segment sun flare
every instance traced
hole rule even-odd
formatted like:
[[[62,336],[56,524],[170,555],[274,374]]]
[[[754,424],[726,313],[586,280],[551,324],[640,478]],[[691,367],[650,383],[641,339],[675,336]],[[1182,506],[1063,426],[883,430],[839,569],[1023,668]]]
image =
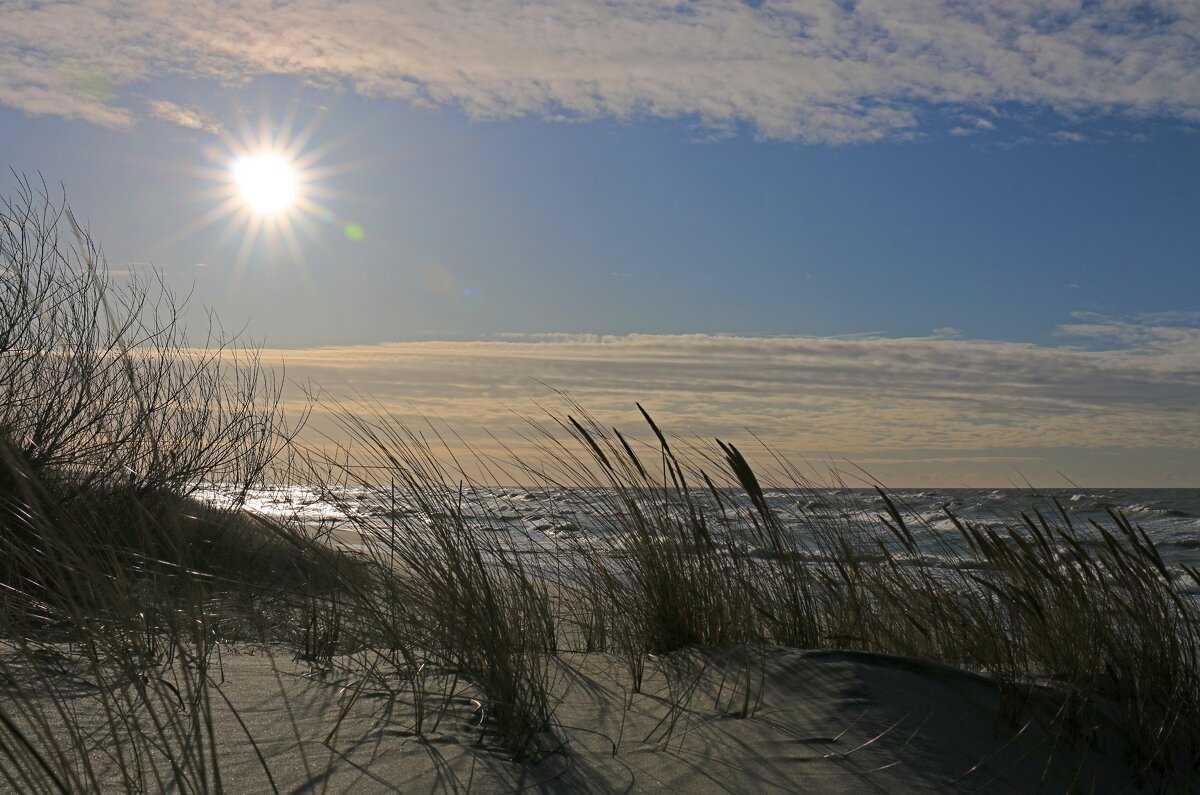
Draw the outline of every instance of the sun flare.
[[[298,191],[295,171],[284,159],[275,154],[266,153],[257,155],[239,157],[232,162],[231,169],[242,199],[250,209],[260,214],[271,215],[285,211],[295,203]]]
[[[333,163],[330,156],[341,148],[341,140],[320,140],[319,127],[324,115],[318,114],[301,125],[297,120],[303,109],[297,99],[278,119],[264,106],[256,124],[249,115],[240,115],[218,133],[218,140],[203,148],[206,163],[192,170],[200,184],[195,196],[210,205],[187,225],[169,232],[168,241],[181,240],[213,225],[222,227],[216,243],[220,248],[237,241],[229,288],[235,291],[239,279],[252,263],[287,263],[294,278],[307,279],[306,261],[314,250],[324,253],[333,240],[357,243],[363,239],[363,228],[352,219],[339,216],[331,202],[347,197],[329,183],[339,175],[366,167],[366,161]]]

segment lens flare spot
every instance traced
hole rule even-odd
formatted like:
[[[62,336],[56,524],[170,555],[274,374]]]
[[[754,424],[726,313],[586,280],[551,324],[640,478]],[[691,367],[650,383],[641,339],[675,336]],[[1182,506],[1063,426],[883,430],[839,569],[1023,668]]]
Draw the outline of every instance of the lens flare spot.
[[[343,229],[343,233],[346,238],[353,242],[360,242],[364,239],[365,233],[362,226],[353,222],[351,222],[344,225]]]

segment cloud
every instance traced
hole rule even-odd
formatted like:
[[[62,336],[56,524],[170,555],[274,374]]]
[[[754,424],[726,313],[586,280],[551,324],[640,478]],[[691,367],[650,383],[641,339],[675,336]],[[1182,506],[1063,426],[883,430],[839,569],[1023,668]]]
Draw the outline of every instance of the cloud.
[[[634,401],[643,403],[669,430],[749,442],[747,428],[790,455],[821,458],[828,452],[866,462],[925,461],[931,481],[958,482],[967,476],[950,464],[966,456],[993,468],[975,479],[1002,483],[1014,460],[1031,457],[1044,461],[1051,478],[1057,467],[1089,475],[1100,450],[1119,451],[1118,461],[1157,461],[1151,450],[1200,449],[1200,414],[1195,411],[1195,395],[1200,393],[1200,328],[1092,319],[1063,328],[1064,334],[1089,336],[1118,330],[1125,342],[1112,349],[971,340],[943,333],[921,338],[815,337],[513,335],[498,341],[402,343],[266,352],[269,361],[286,361],[288,378],[320,383],[329,395],[370,395],[388,411],[410,422],[426,416],[440,417],[470,440],[491,444],[483,429],[519,446],[518,435],[504,429],[524,427],[515,412],[537,412],[535,402],[556,404],[552,388],[566,391],[607,422],[627,429],[641,426]],[[1200,457],[1192,454],[1189,463],[1169,477],[1200,477]],[[329,424],[323,408],[314,421]]]
[[[110,82],[101,74],[88,75],[86,71],[70,61],[56,61],[50,58],[14,53],[2,30],[6,27],[6,17],[0,14],[0,105],[14,107],[35,116],[51,115],[80,120],[110,128],[129,128],[135,123],[134,115],[127,109],[113,104],[114,96]]]
[[[700,0],[686,4],[616,0],[606,3],[448,0],[442,3],[299,0],[288,2],[131,0],[119,4],[98,0],[46,4],[17,0],[0,15],[0,102],[34,114],[55,114],[115,127],[131,123],[116,90],[165,74],[236,83],[257,75],[285,75],[421,105],[454,105],[481,119],[529,115],[565,119],[688,117],[709,131],[726,132],[744,125],[762,138],[839,144],[912,136],[929,105],[978,110],[1012,103],[1071,114],[1116,112],[1200,120],[1200,5],[1176,0],[1069,2],[1014,0],[984,3],[919,0],[776,0],[756,6],[734,0]],[[83,87],[63,72],[70,65],[86,65],[91,82]]]
[[[154,100],[148,103],[149,112],[155,117],[173,124],[187,128],[217,134],[221,132],[223,128],[221,124],[202,112],[188,108],[167,100]]]
[[[1089,139],[1084,135],[1075,131],[1059,130],[1049,134],[1050,138],[1060,143],[1085,143]]]
[[[956,137],[962,137],[974,135],[979,133],[992,131],[996,129],[995,124],[986,118],[969,115],[962,117],[962,121],[969,126],[956,126],[950,129],[949,134]]]

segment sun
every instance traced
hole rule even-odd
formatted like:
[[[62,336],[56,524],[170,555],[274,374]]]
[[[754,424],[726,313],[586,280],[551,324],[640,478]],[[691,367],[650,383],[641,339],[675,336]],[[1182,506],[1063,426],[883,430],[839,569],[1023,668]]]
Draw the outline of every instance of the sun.
[[[274,215],[289,210],[295,203],[298,196],[298,182],[295,169],[283,158],[273,153],[261,153],[254,155],[244,155],[233,160],[230,169],[242,200],[252,211],[262,215]]]
[[[256,262],[288,264],[294,278],[307,279],[307,262],[315,250],[327,256],[335,242],[361,243],[364,237],[363,227],[352,218],[342,218],[332,204],[360,198],[330,184],[346,173],[374,168],[376,161],[346,159],[341,151],[350,133],[334,139],[321,135],[319,129],[329,110],[322,108],[303,123],[298,122],[306,107],[300,98],[292,100],[281,117],[274,116],[264,100],[255,124],[250,112],[241,112],[216,132],[216,139],[202,148],[203,164],[182,167],[197,180],[194,198],[206,205],[189,223],[169,231],[160,245],[168,246],[211,227],[220,227],[208,256],[225,256],[220,250],[237,240],[228,288],[232,293],[244,272]]]

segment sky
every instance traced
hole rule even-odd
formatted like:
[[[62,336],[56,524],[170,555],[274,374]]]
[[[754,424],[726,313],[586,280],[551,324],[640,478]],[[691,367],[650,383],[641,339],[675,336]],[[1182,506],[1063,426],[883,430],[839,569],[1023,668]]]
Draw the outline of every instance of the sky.
[[[319,383],[326,394],[368,394],[401,417],[441,416],[468,439],[487,440],[564,389],[607,422],[635,426],[639,400],[673,432],[747,441],[752,431],[794,459],[863,468],[893,486],[1117,485],[1198,487],[1200,478],[1200,5],[1193,2],[915,1],[484,2],[39,2],[0,0],[0,154],[15,174],[0,174],[0,194],[13,195],[19,174],[44,179],[86,225],[116,276],[153,269],[190,302],[193,326],[204,329],[204,307],[257,344],[296,381]],[[276,212],[256,211],[233,163],[273,151],[296,174],[295,199]]]

